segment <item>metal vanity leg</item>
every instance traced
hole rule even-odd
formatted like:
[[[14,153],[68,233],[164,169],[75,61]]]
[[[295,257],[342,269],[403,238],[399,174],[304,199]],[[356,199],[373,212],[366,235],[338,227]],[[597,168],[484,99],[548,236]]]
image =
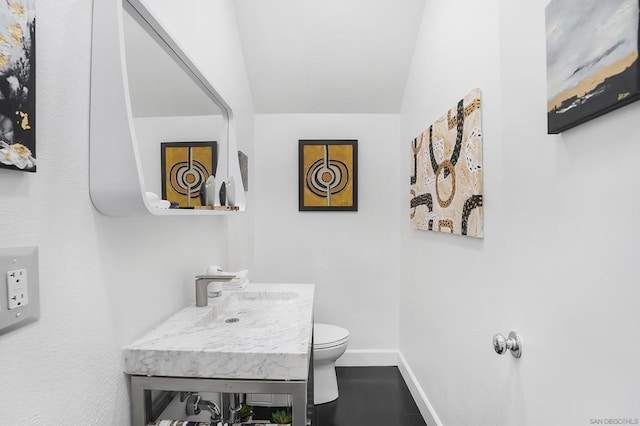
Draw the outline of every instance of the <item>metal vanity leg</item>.
[[[296,385],[293,391],[292,398],[292,402],[293,408],[292,412],[293,418],[292,426],[307,426],[307,385],[306,381]]]
[[[308,371],[308,375],[306,384],[307,390],[307,425],[312,425],[314,420],[315,415],[314,396],[314,360],[313,349],[310,352],[310,359]],[[312,332],[312,340],[311,347],[313,347],[313,343],[314,341]]]
[[[146,391],[143,386],[139,381],[136,376],[131,376],[131,398],[132,404],[131,421],[133,426],[143,426],[147,424]]]

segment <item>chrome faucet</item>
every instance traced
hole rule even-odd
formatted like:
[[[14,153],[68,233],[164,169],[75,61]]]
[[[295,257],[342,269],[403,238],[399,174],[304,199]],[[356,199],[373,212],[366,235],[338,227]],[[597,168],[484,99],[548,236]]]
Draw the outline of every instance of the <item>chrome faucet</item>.
[[[213,281],[220,283],[227,281],[231,281],[233,278],[233,276],[226,277],[222,277],[218,275],[196,275],[196,306],[199,307],[207,306],[208,300],[207,288]],[[222,287],[219,288],[221,289],[213,293],[211,297],[218,297],[222,295]]]
[[[209,295],[207,293],[207,288],[211,282],[215,280],[215,278],[209,275],[198,275],[196,278],[196,306],[200,307],[207,306],[208,302]]]

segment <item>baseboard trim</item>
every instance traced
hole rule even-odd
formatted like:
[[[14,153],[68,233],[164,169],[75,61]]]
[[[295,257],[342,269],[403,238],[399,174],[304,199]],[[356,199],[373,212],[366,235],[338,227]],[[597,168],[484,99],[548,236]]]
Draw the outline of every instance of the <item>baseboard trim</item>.
[[[398,367],[408,387],[410,392],[418,406],[419,410],[426,422],[428,426],[442,426],[442,424],[434,409],[412,371],[403,355],[399,351],[397,355],[398,359]]]
[[[348,350],[336,361],[336,366],[350,367],[363,366],[398,366],[398,351],[394,350]]]

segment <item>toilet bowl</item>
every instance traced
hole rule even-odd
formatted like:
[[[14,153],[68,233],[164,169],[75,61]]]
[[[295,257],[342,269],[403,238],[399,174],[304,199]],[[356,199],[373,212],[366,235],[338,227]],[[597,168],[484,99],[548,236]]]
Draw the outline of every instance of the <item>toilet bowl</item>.
[[[338,389],[335,368],[335,361],[345,352],[349,336],[349,331],[341,327],[326,324],[316,323],[314,326],[314,341],[313,345],[314,367],[314,405],[330,402],[338,398]]]

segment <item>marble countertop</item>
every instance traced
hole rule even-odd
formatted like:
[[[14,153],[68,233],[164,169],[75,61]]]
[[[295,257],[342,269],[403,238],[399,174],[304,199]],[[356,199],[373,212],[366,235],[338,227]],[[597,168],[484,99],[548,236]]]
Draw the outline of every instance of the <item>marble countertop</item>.
[[[153,376],[241,379],[287,380],[302,380],[307,379],[312,339],[314,284],[255,284],[251,283],[242,291],[225,291],[221,297],[209,299],[209,307],[187,306],[123,349],[124,369],[127,374]]]

